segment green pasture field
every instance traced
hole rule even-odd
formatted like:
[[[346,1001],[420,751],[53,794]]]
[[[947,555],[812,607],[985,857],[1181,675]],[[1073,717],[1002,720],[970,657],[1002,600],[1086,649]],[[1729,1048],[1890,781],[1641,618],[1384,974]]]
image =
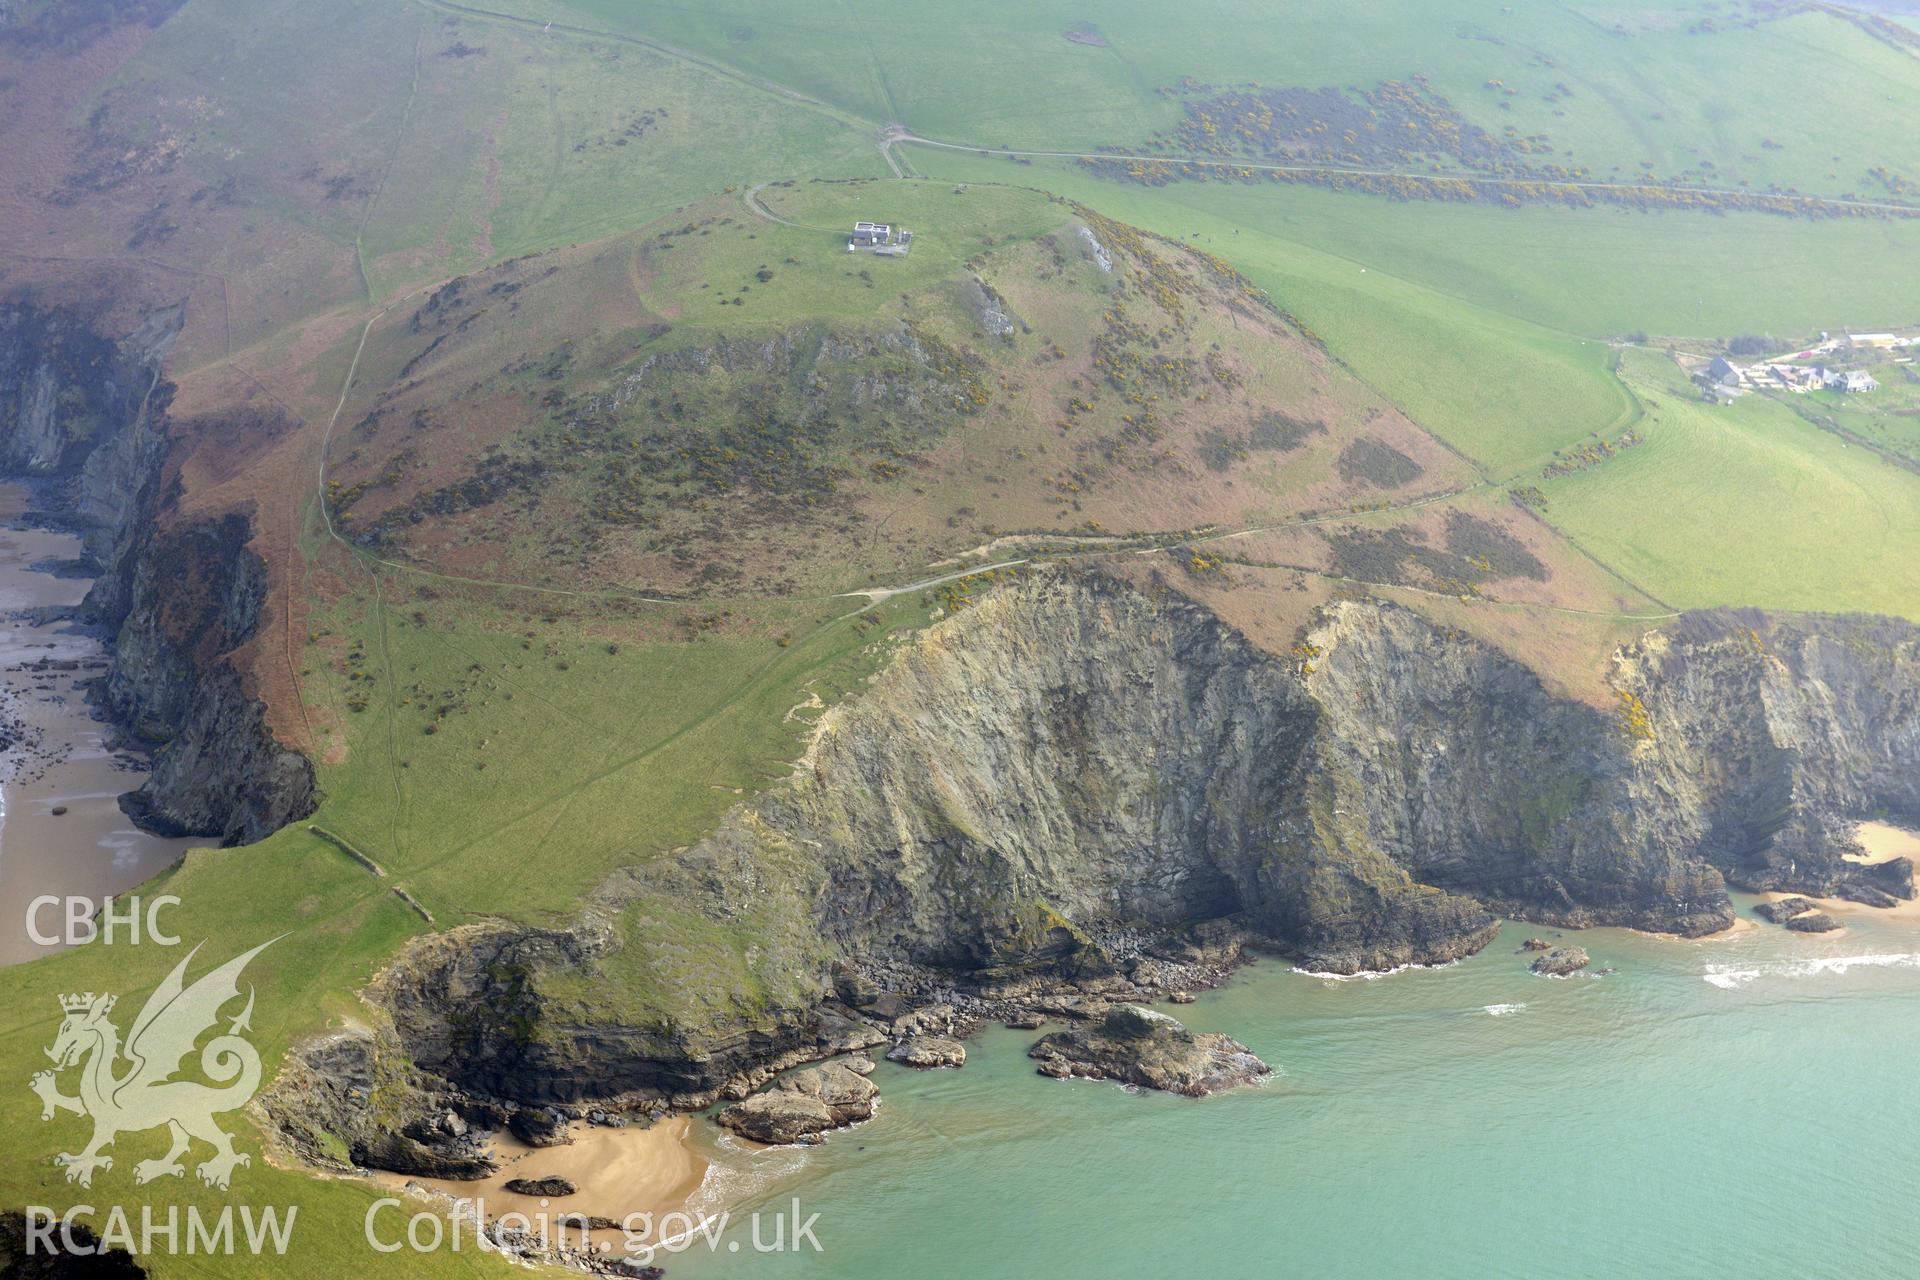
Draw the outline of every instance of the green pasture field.
[[[859,599],[609,609],[520,591],[440,586],[430,600],[407,590],[427,583],[382,569],[378,596],[369,588],[340,600],[315,628],[305,683],[312,712],[344,736],[344,759],[320,772],[328,800],[312,820],[371,856],[445,925],[479,914],[553,923],[564,918],[609,871],[698,838],[730,806],[790,771],[812,717],[792,710],[816,694],[828,703],[855,685],[878,662],[878,634],[849,616],[862,611]],[[903,617],[898,603],[884,610],[889,626]]]
[[[971,153],[907,146],[902,154],[930,175],[1040,187],[1073,197],[1123,220],[1212,237],[1210,250],[1237,260],[1248,236],[1283,241],[1416,284],[1462,302],[1585,339],[1628,335],[1729,337],[1750,331],[1809,337],[1821,330],[1876,329],[1920,323],[1910,276],[1889,266],[1920,256],[1920,219],[1794,219],[1757,213],[1643,212],[1614,207],[1579,209],[1538,203],[1520,209],[1430,201],[1406,202],[1285,183],[1205,182],[1152,187],[1100,179],[1071,161],[1037,161],[1024,165]]]
[[[1873,392],[1862,395],[1823,390],[1797,397],[1782,392],[1782,401],[1811,422],[1849,432],[1890,453],[1920,465],[1920,375],[1912,366],[1887,362],[1865,366],[1881,385]]]
[[[946,0],[845,7],[845,21],[823,21],[818,8],[793,0],[656,5],[626,0],[571,0],[580,26],[640,34],[772,78],[876,122],[899,121],[927,137],[972,144],[1064,150],[1124,146],[1173,124],[1180,107],[1158,91],[1187,77],[1213,85],[1356,86],[1420,77],[1488,131],[1548,136],[1556,163],[1585,166],[1600,180],[1686,173],[1829,194],[1868,192],[1866,172],[1877,165],[1920,177],[1920,148],[1906,124],[1920,109],[1920,80],[1909,55],[1830,12],[1763,14],[1755,8],[1698,2],[1507,5],[1491,0],[1452,4],[1444,15],[1418,0],[1351,6],[1213,0],[1172,13],[1149,0],[1120,0],[1094,11],[1059,0],[954,5]],[[528,0],[502,0],[516,12],[535,13]]]
[[[1626,366],[1629,378],[1644,388],[1643,443],[1588,469],[1538,483],[1549,499],[1548,520],[1641,589],[1676,608],[1747,605],[1784,610],[1876,612],[1920,619],[1920,565],[1911,552],[1920,542],[1920,477],[1808,423],[1787,406],[1754,394],[1718,407],[1675,385],[1655,353],[1633,353]]]

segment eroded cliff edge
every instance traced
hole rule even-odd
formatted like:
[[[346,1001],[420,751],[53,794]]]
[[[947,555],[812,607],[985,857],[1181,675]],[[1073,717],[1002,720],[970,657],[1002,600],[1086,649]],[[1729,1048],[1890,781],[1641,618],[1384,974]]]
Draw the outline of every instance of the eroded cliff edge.
[[[1733,922],[1725,884],[1889,900],[1913,895],[1911,865],[1849,862],[1850,823],[1871,813],[1920,820],[1920,628],[1878,619],[1694,615],[1615,654],[1610,710],[1554,697],[1528,669],[1486,644],[1390,603],[1350,600],[1321,609],[1285,656],[1262,651],[1191,600],[1084,570],[1036,572],[912,638],[863,695],[827,713],[793,777],[735,810],[699,845],[617,876],[571,929],[477,924],[418,940],[371,991],[387,1025],[356,1048],[327,1047],[367,1082],[402,1067],[418,1087],[499,1102],[699,1105],[741,1092],[776,1067],[868,1042],[928,1004],[992,1014],[1071,1001],[1076,993],[1127,999],[1164,995],[1247,944],[1277,949],[1313,969],[1347,972],[1462,958],[1488,943],[1497,912],[1567,926],[1613,924],[1699,936]]]
[[[80,531],[95,580],[81,613],[111,635],[112,669],[98,696],[115,720],[154,750],[154,770],[127,806],[142,823],[165,834],[210,836],[232,845],[257,840],[314,808],[314,776],[308,760],[274,741],[260,705],[228,658],[257,628],[266,594],[264,565],[247,546],[252,529],[245,513],[193,519],[180,518],[170,483],[168,406],[172,391],[160,368],[182,317],[176,309],[156,312],[124,338],[104,338],[86,317],[24,301],[0,304],[0,472],[37,481],[35,515]]]

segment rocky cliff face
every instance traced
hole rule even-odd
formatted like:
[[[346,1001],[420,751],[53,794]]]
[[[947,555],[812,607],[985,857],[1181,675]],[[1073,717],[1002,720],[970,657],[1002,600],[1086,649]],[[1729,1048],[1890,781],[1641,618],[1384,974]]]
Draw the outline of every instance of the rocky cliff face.
[[[1881,814],[1907,825],[1920,825],[1920,629],[1901,621],[1867,617],[1775,618],[1749,613],[1691,616],[1669,631],[1653,634],[1620,655],[1618,681],[1625,706],[1643,708],[1645,728],[1633,756],[1648,790],[1673,797],[1685,823],[1674,834],[1741,888],[1851,897],[1875,905],[1914,896],[1911,865],[1904,859],[1868,866],[1847,860],[1856,850],[1849,828],[1861,818]]]
[[[0,469],[16,475],[69,476],[78,472],[90,455],[139,416],[141,404],[156,381],[152,363],[164,354],[178,318],[158,317],[151,330],[130,340],[126,349],[101,337],[81,318],[24,304],[0,307],[0,421],[7,425],[0,437]]]
[[[1617,712],[1554,698],[1530,671],[1488,646],[1391,604],[1350,602],[1324,608],[1285,657],[1258,650],[1199,605],[1088,573],[1035,574],[913,638],[863,696],[828,713],[794,778],[731,813],[714,835],[676,857],[621,875],[573,930],[531,931],[496,923],[421,941],[375,988],[413,1062],[489,1096],[543,1100],[650,1096],[698,1104],[760,1065],[818,1055],[848,1041],[845,1021],[903,1007],[888,982],[918,981],[905,1006],[957,989],[991,1000],[1067,985],[1119,995],[1173,986],[1152,976],[1209,937],[1246,937],[1341,973],[1461,958],[1492,938],[1495,911],[1568,926],[1612,924],[1698,935],[1732,923],[1725,883],[1884,899],[1913,896],[1911,865],[1851,863],[1848,823],[1873,813],[1920,821],[1920,628],[1879,620],[1695,616],[1616,655]],[[700,912],[722,938],[738,933],[741,973],[672,987],[637,1014],[617,974],[670,972],[686,945],[653,933],[661,902]],[[580,1000],[579,975],[604,1001]]]
[[[1174,596],[1154,597],[1096,576],[1038,580],[998,594],[917,638],[861,701],[828,715],[802,777],[738,815],[684,861],[687,867],[780,864],[811,850],[821,869],[809,896],[817,925],[842,953],[987,974],[1043,967],[1102,968],[1090,933],[1110,924],[1166,929],[1225,916],[1294,948],[1311,963],[1345,970],[1456,958],[1485,943],[1493,918],[1475,902],[1417,881],[1350,817],[1372,803],[1339,754],[1342,726],[1293,667],[1257,650],[1203,609]]]
[[[1380,851],[1417,880],[1465,893],[1505,914],[1575,927],[1609,924],[1694,935],[1726,927],[1732,918],[1721,875],[1698,856],[1699,816],[1658,787],[1660,752],[1642,750],[1624,718],[1551,697],[1530,671],[1474,639],[1436,627],[1410,611],[1386,605],[1348,603],[1325,609],[1302,643],[1304,683],[1325,718],[1323,773],[1343,785],[1337,833]]]
[[[42,479],[41,515],[79,530],[99,575],[82,611],[113,633],[113,666],[102,697],[115,718],[156,749],[155,769],[129,806],[146,824],[165,833],[215,836],[230,844],[255,841],[314,807],[313,775],[308,761],[274,742],[255,699],[224,657],[253,634],[265,599],[264,566],[246,546],[251,530],[243,515],[195,522],[168,521],[166,409],[171,391],[159,368],[181,320],[178,311],[160,311],[120,342],[100,338],[82,319],[26,304],[0,305],[0,470]]]

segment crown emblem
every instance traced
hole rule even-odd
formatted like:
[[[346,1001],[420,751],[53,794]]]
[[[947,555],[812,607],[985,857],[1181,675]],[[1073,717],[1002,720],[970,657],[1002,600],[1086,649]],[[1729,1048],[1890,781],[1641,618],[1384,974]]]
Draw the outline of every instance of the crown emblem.
[[[69,1013],[84,1012],[93,1008],[97,1000],[101,1002],[100,1010],[103,1014],[111,1010],[114,1000],[113,996],[98,996],[92,992],[62,995],[59,1001],[63,1010]]]

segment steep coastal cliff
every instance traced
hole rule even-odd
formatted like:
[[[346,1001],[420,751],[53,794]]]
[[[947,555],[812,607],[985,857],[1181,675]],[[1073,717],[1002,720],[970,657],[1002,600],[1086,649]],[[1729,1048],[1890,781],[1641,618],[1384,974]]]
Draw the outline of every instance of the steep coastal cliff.
[[[1142,590],[1094,572],[1040,571],[917,635],[861,696],[828,712],[792,778],[732,812],[701,844],[615,878],[574,928],[537,931],[484,923],[419,941],[374,986],[392,1053],[481,1097],[549,1103],[609,1100],[695,1106],[743,1092],[774,1068],[903,1032],[901,1017],[931,1003],[993,1017],[1015,1008],[1070,1008],[1076,994],[1125,999],[1163,996],[1247,944],[1281,950],[1308,967],[1346,973],[1469,956],[1492,939],[1496,912],[1573,927],[1606,923],[1699,936],[1733,922],[1725,884],[1843,894],[1871,903],[1913,896],[1911,864],[1850,862],[1848,823],[1873,813],[1920,820],[1920,628],[1882,620],[1693,615],[1615,655],[1616,712],[1554,697],[1526,667],[1487,645],[1390,603],[1347,601],[1320,609],[1287,655],[1264,652],[1180,594]],[[689,959],[685,913],[702,918],[711,952]]]
[[[35,515],[79,530],[97,579],[81,612],[112,635],[113,665],[100,696],[106,707],[133,735],[155,748],[155,769],[128,806],[143,823],[165,834],[213,836],[229,844],[254,841],[314,808],[313,774],[306,758],[278,746],[265,725],[261,706],[225,657],[255,630],[265,598],[264,566],[246,546],[251,530],[242,514],[197,521],[174,520],[165,484],[169,440],[166,413],[171,391],[159,369],[182,317],[176,308],[155,313],[124,339],[108,340],[77,316],[18,303],[0,306],[0,470],[39,480]]]

